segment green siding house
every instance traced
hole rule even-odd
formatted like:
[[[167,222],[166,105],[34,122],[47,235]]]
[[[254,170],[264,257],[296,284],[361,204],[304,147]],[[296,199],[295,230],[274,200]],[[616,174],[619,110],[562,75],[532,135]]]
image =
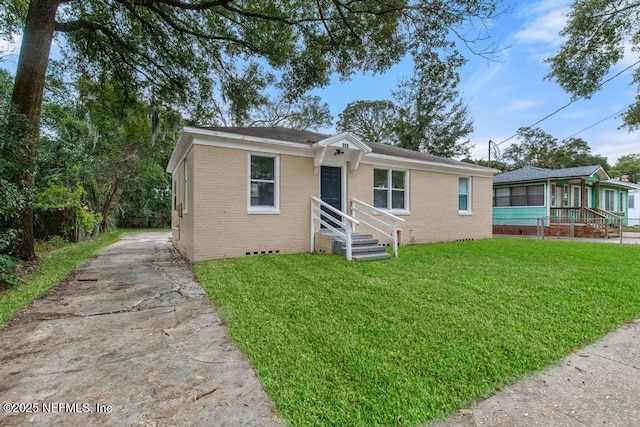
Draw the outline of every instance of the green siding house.
[[[493,186],[493,234],[538,235],[568,235],[572,237],[608,237],[619,236],[622,224],[626,219],[628,210],[627,203],[629,184],[625,182],[612,180],[600,165],[559,169],[549,169],[530,166],[495,176]]]

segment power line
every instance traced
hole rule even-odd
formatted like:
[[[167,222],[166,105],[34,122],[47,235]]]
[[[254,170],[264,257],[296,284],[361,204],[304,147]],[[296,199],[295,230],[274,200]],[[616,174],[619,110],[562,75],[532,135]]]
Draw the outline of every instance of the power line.
[[[556,114],[579,100],[584,98],[584,96],[581,96],[572,100],[568,103],[552,112],[536,122],[531,125],[527,126],[529,128],[533,127]],[[609,78],[605,80],[599,84],[597,90],[601,90],[602,86],[620,75],[625,72],[639,64],[640,64],[640,59],[634,63],[628,66]],[[516,133],[509,137],[503,140],[498,143],[493,143],[498,146],[512,139],[518,135],[517,131]],[[596,125],[611,117],[607,117],[607,118],[584,129],[578,133]]]
[[[624,112],[629,108],[625,106],[625,108],[604,118],[597,122],[563,139],[564,140],[571,138],[595,126],[615,116]]]

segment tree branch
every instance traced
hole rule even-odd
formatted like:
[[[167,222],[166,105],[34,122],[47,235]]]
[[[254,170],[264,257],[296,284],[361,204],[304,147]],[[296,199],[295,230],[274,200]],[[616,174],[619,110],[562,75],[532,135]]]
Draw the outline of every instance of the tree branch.
[[[145,60],[171,81],[175,83],[178,83],[176,79],[151,57],[139,49],[123,40],[108,27],[96,23],[81,19],[63,23],[56,22],[55,27],[56,31],[68,33],[85,29],[90,31],[103,33],[107,37],[112,40],[118,45],[134,54],[139,56]]]

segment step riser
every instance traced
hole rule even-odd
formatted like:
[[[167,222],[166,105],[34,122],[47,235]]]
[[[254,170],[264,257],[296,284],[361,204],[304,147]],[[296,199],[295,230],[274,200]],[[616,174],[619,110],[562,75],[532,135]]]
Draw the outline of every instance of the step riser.
[[[359,261],[362,262],[367,261],[382,260],[391,258],[391,255],[387,253],[382,253],[378,254],[358,255],[355,255],[351,258],[355,261]]]
[[[391,255],[386,252],[387,247],[378,245],[378,239],[373,238],[372,234],[352,234],[352,259],[355,261],[362,261],[379,260],[391,258]],[[341,255],[341,256],[346,257],[346,244],[343,238],[334,237],[333,241],[332,250],[333,254]]]
[[[378,247],[370,247],[352,248],[352,254],[365,254],[382,253],[386,253],[386,247],[380,246],[376,246]],[[346,248],[343,248],[341,252],[342,256],[346,256]]]

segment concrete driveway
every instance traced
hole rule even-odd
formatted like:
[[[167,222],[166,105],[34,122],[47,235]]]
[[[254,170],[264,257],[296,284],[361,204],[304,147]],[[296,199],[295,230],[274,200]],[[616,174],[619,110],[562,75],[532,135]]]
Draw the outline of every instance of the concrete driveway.
[[[127,235],[76,271],[73,276],[17,315],[5,330],[0,330],[0,401],[3,405],[0,420],[1,426],[79,426],[94,425],[117,426],[262,426],[278,424],[273,407],[247,359],[229,340],[218,313],[200,286],[194,281],[191,271],[171,247],[168,233],[138,233]]]

